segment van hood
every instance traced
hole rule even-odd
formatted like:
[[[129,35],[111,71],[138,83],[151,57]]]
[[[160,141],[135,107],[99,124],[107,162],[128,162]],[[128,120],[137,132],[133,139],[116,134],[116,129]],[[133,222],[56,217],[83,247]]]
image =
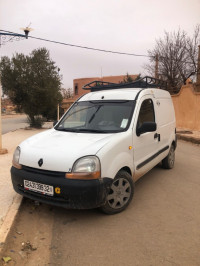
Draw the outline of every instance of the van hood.
[[[117,134],[98,134],[86,133],[64,132],[58,131],[54,129],[51,129],[31,137],[26,140],[19,145],[21,150],[19,163],[23,165],[31,167],[45,170],[66,172],[70,172],[72,168],[75,161],[80,158],[84,156],[90,155],[94,155],[105,145]],[[40,167],[38,163],[40,159],[43,159],[43,165]]]

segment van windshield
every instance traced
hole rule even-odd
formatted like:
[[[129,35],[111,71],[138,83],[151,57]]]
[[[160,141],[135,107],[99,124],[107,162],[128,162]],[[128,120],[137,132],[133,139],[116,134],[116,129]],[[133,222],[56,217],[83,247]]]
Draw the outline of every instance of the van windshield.
[[[82,101],[75,103],[65,115],[59,123],[55,128],[57,130],[63,131],[87,133],[87,132],[92,133],[113,133],[122,132],[127,130],[130,124],[135,103],[134,101],[126,101],[128,100],[120,101],[107,101]]]

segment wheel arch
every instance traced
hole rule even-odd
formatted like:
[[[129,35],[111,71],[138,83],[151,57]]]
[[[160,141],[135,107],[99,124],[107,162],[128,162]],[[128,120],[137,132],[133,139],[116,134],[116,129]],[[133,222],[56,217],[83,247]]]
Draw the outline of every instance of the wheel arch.
[[[172,143],[173,147],[174,145],[174,150],[176,150],[177,144],[177,140],[173,140]]]
[[[133,174],[131,170],[128,166],[125,166],[123,167],[118,171],[116,175],[121,171],[124,171],[130,174],[132,178],[133,176]]]

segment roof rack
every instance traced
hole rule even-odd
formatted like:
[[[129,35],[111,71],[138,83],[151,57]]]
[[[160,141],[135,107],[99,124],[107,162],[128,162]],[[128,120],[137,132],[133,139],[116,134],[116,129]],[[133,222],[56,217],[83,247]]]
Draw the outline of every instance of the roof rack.
[[[89,83],[84,85],[82,88],[85,90],[95,91],[106,90],[114,89],[127,88],[143,88],[141,89],[150,88],[156,88],[167,89],[167,82],[166,82],[162,80],[147,76],[135,81],[126,83],[113,83],[101,81],[93,81]]]

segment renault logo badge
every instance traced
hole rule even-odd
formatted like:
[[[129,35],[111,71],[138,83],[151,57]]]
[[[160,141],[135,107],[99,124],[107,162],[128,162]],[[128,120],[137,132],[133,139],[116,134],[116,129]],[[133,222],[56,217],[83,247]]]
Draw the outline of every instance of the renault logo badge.
[[[38,165],[41,167],[43,164],[43,159],[42,158],[38,161]]]

